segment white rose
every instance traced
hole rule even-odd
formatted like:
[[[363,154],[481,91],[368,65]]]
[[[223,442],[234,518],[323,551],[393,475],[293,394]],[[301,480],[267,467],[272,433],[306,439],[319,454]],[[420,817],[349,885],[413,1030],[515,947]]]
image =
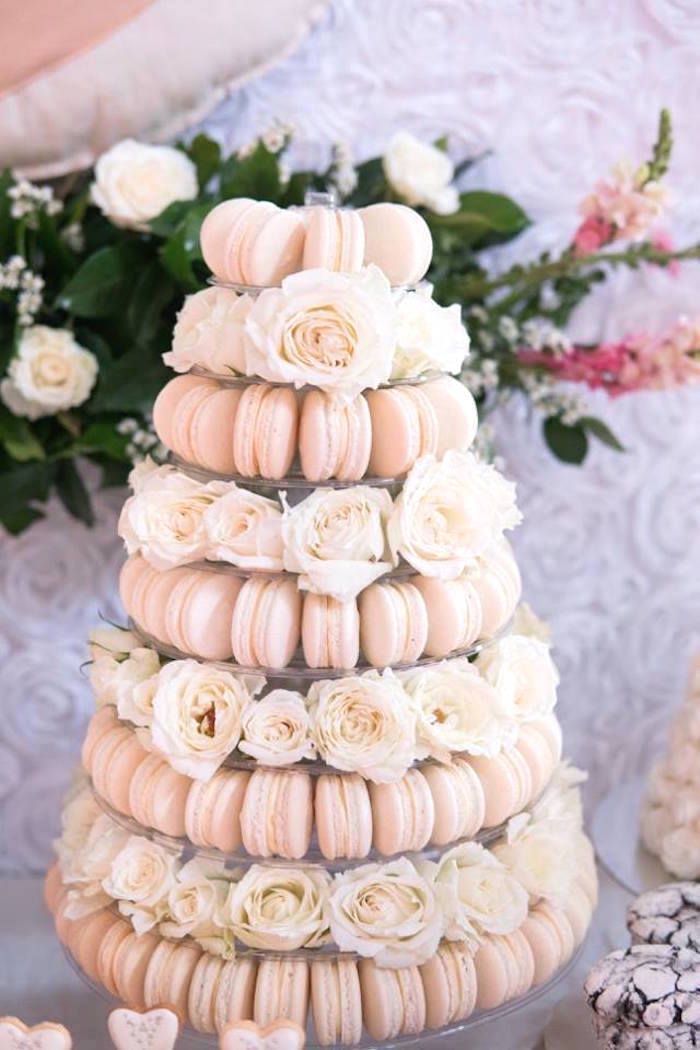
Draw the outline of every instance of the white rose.
[[[536,638],[547,645],[551,645],[551,629],[548,623],[536,615],[528,603],[522,601],[516,608],[513,620],[512,629],[512,634]]]
[[[383,158],[384,174],[392,187],[410,206],[424,206],[438,214],[450,214],[459,209],[459,197],[457,189],[451,184],[454,177],[454,166],[449,156],[443,150],[421,141],[408,132],[403,131],[395,134],[391,140]]]
[[[581,828],[583,824],[583,806],[579,785],[586,781],[588,774],[565,761],[559,763],[548,785],[540,797],[531,808],[531,819],[535,821],[556,821],[575,829]]]
[[[430,756],[444,762],[450,762],[452,752],[466,752],[470,754],[492,756],[514,741],[517,732],[515,723],[499,714],[497,697],[493,689],[466,660],[454,660],[402,674],[400,678],[408,694],[415,700],[418,710],[418,758]]]
[[[95,179],[90,188],[92,201],[115,226],[147,231],[149,222],[175,201],[195,199],[198,192],[196,169],[193,163],[182,151],[166,146],[148,145],[126,138],[100,156],[94,168]]]
[[[137,835],[131,835],[124,847],[112,860],[110,872],[103,881],[103,889],[118,903],[119,909],[125,916],[130,917],[136,933],[142,933],[152,928],[166,913],[168,895],[175,881],[176,856],[156,843]]]
[[[236,938],[250,947],[276,951],[290,951],[318,945],[327,939],[326,905],[330,876],[323,868],[299,868],[253,865],[239,882],[231,887],[225,910],[225,917]]]
[[[140,552],[154,568],[162,570],[204,559],[208,548],[208,537],[203,514],[221,495],[221,483],[206,485],[178,471],[171,466],[165,465],[150,473],[135,492],[123,505],[118,524],[118,533],[124,541],[129,554]]]
[[[262,698],[248,703],[242,714],[242,739],[239,745],[240,751],[269,766],[289,765],[314,756],[315,750],[310,734],[311,722],[302,694],[284,689],[275,689]]]
[[[291,509],[285,502],[282,529],[285,570],[299,573],[299,588],[321,594],[326,594],[341,601],[351,600],[363,589],[391,569],[392,563],[387,544],[386,529],[392,509],[391,497],[385,489],[358,486],[342,489],[318,489]]]
[[[94,823],[104,813],[89,786],[85,782],[64,806],[61,814],[62,834],[54,845],[62,867],[68,872],[76,856],[86,843]]]
[[[96,628],[90,631],[89,638],[91,656],[94,660],[99,654],[104,652],[119,655],[128,653],[133,649],[140,646],[141,642],[135,634],[131,631],[107,625]]]
[[[250,339],[247,354],[247,372],[271,381],[316,386],[350,400],[366,388],[375,388],[389,379],[395,346],[395,309],[388,281],[377,267],[371,266],[359,274],[346,274],[320,270],[307,270],[285,278],[280,289],[266,289],[255,301],[248,315],[246,326]]]
[[[205,510],[203,522],[207,537],[207,558],[224,561],[242,568],[272,571],[280,571],[283,567],[282,513],[278,502],[232,484],[225,493]]]
[[[420,574],[454,580],[475,563],[474,559],[485,550],[505,529],[514,527],[521,519],[515,503],[515,488],[492,467],[479,461],[472,453],[450,450],[438,461],[432,454],[421,457],[412,468],[395,503],[388,527],[389,542],[393,556],[402,555]]]
[[[265,679],[238,675],[213,664],[201,664],[194,660],[172,661],[161,669],[153,704],[152,738],[154,747],[165,755],[174,769],[196,779],[209,780],[237,745],[241,734],[241,716],[244,708],[254,694],[262,688]]]
[[[476,667],[496,692],[501,710],[507,715],[519,721],[528,721],[545,716],[552,712],[556,704],[559,676],[550,654],[549,647],[538,639],[519,635],[509,635],[484,648],[477,659]]]
[[[469,351],[469,336],[461,320],[461,310],[457,304],[447,307],[440,307],[430,295],[416,291],[404,293],[398,300],[396,311],[397,343],[392,366],[392,378],[396,379],[417,376],[434,370],[458,374]]]
[[[98,364],[95,356],[77,343],[70,331],[37,324],[24,330],[19,341],[18,348],[8,367],[7,376],[0,384],[0,397],[12,413],[33,420],[58,413],[83,404],[90,395],[98,375]]]
[[[138,494],[148,484],[150,477],[154,474],[158,477],[163,471],[162,466],[157,463],[150,455],[146,455],[143,459],[138,460],[134,465],[128,475],[128,483],[133,493]]]
[[[239,295],[233,289],[217,286],[212,286],[187,297],[183,306],[178,314],[173,333],[172,349],[163,355],[163,362],[177,372],[187,372],[194,366],[200,366],[215,374],[222,375],[230,373],[246,374],[246,345],[248,338],[245,328],[245,322],[253,301],[249,295]]]
[[[225,871],[223,862],[210,861],[195,857],[184,865],[177,873],[175,882],[168,893],[167,904],[168,918],[159,924],[159,932],[165,937],[178,939],[188,935],[198,939],[216,939],[221,936],[220,917],[230,887],[230,874]]]
[[[400,779],[414,761],[417,718],[415,704],[403,688],[399,680],[389,669],[380,675],[374,672],[352,677],[314,682],[310,687],[308,698],[315,743],[323,760],[337,769],[357,773],[374,782],[392,782]]]
[[[67,865],[62,858],[61,864],[63,879],[66,884],[74,884],[78,886],[83,901],[96,902],[101,906],[109,901],[109,897],[103,886],[103,880],[109,876],[114,858],[121,852],[129,838],[129,833],[115,823],[113,818],[102,812],[94,821],[83,844],[73,855],[67,858]]]
[[[121,671],[122,666],[128,659],[129,653],[141,645],[140,641],[132,632],[110,627],[105,627],[91,631],[89,648],[91,657],[89,674],[92,688],[98,705],[117,704],[117,688],[125,673]]]
[[[492,853],[477,843],[464,843],[444,854],[437,867],[436,890],[447,920],[446,937],[453,940],[466,940],[477,944],[488,934],[507,934],[518,928],[527,918],[529,902],[528,894],[520,883]]]
[[[566,902],[571,885],[577,876],[577,863],[572,847],[574,836],[571,831],[556,822],[544,821],[530,821],[518,826],[517,834],[506,841],[493,847],[493,852],[529,894],[533,902],[543,898],[556,902]]]
[[[357,867],[335,877],[328,905],[331,936],[341,951],[353,951],[364,957],[374,958],[377,966],[392,968],[420,965],[435,953],[444,930],[444,918],[437,900],[433,884],[417,870],[406,857],[382,865],[373,864]]]
[[[153,703],[159,680],[160,661],[157,651],[145,649],[134,650],[130,658],[121,665],[116,676],[116,705],[119,718],[140,727],[150,727],[153,720]]]

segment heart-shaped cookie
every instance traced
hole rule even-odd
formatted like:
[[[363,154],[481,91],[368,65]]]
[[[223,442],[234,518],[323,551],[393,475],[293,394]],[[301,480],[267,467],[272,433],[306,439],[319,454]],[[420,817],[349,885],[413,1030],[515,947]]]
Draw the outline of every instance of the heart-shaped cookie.
[[[220,1050],[302,1050],[305,1044],[305,1033],[299,1025],[289,1019],[279,1019],[266,1026],[261,1027],[251,1021],[236,1021],[226,1027],[220,1038]]]
[[[108,1017],[108,1026],[110,1037],[117,1050],[172,1050],[177,1040],[180,1025],[178,1015],[170,1009],[163,1007],[158,1007],[143,1011],[121,1007],[113,1010]]]
[[[70,1033],[63,1025],[47,1022],[30,1027],[15,1017],[1,1017],[0,1022],[0,1050],[71,1050],[72,1040]]]

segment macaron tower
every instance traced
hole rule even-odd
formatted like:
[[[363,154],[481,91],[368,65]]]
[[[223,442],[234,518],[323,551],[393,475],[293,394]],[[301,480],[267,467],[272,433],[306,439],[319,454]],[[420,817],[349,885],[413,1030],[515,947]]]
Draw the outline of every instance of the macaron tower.
[[[154,423],[169,460],[136,465],[118,527],[128,552],[119,585],[129,624],[92,633],[90,673],[97,703],[82,749],[83,772],[64,808],[57,862],[46,877],[46,899],[67,954],[94,986],[133,1009],[170,1005],[188,1026],[215,1039],[232,1022],[292,1020],[306,1028],[309,1046],[369,1046],[461,1028],[555,980],[585,936],[597,894],[593,854],[582,829],[578,771],[561,761],[561,732],[554,712],[558,680],[543,625],[520,603],[520,576],[506,533],[520,521],[513,485],[472,451],[478,421],[473,398],[457,378],[469,348],[457,307],[442,308],[420,282],[429,268],[433,241],[420,214],[389,202],[352,212],[314,198],[298,210],[245,199],[221,203],[205,219],[200,238],[212,281],[184,302],[165,361],[175,372],[155,402]]]

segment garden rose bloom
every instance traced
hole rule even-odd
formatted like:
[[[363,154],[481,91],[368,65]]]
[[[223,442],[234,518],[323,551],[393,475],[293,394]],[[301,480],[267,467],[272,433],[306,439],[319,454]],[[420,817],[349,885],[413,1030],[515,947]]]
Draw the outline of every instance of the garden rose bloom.
[[[397,677],[388,669],[381,674],[369,672],[360,676],[314,682],[309,690],[308,699],[313,728],[313,736],[320,755],[328,764],[338,769],[357,773],[374,782],[391,782],[401,779],[415,758],[416,708]]]
[[[281,951],[289,951],[318,945],[325,940],[327,929],[325,908],[330,880],[329,874],[322,868],[295,868],[253,865],[238,883],[231,886],[224,910],[225,921],[230,925],[236,938],[250,947]]]
[[[238,744],[241,733],[241,718],[244,707],[264,683],[264,679],[239,675],[213,664],[201,664],[194,660],[172,661],[161,669],[153,704],[152,738],[154,747],[163,753],[176,770],[195,779],[208,780]]]
[[[95,355],[78,344],[69,330],[36,325],[24,330],[16,353],[10,362],[6,377],[0,384],[0,397],[13,414],[33,420],[58,413],[83,404],[90,395],[97,377],[98,365]]]
[[[198,190],[196,168],[190,159],[181,151],[168,146],[157,146],[125,139],[106,151],[98,160],[94,168],[95,180],[91,186],[91,199],[114,225],[139,230],[147,230],[149,222],[176,200],[190,200],[196,198]]]
[[[394,135],[383,157],[383,167],[387,180],[406,203],[412,206],[424,206],[438,214],[448,214],[456,211],[459,206],[458,190],[451,184],[454,177],[454,167],[450,158],[443,150],[421,141],[408,132],[402,131]]]
[[[524,722],[550,714],[556,705],[559,676],[550,654],[549,647],[537,638],[510,634],[484,649],[477,658],[476,667],[493,688],[497,696],[500,710],[513,719]]]
[[[388,527],[389,544],[394,558],[401,554],[420,574],[447,579],[456,579],[507,529],[514,527],[521,519],[515,500],[515,485],[504,478],[491,466],[479,461],[472,453],[449,450],[439,461],[432,454],[421,457],[413,466],[395,503]]]
[[[508,836],[508,840],[493,847],[493,853],[506,867],[510,873],[525,889],[533,902],[543,898],[556,902],[566,901],[570,887],[577,874],[577,860],[571,847],[575,834],[572,830],[555,822],[546,821],[529,821],[519,826],[517,822],[513,825],[517,830]]]
[[[175,882],[176,856],[156,843],[137,835],[132,835],[119,853],[113,858],[109,874],[103,881],[103,888],[110,897],[118,902],[119,909],[125,916],[130,917],[136,933],[142,933],[152,928],[166,912],[166,898]]]
[[[225,871],[223,863],[194,857],[178,871],[167,897],[167,911],[169,918],[161,923],[159,929],[163,936],[178,939],[188,935],[198,940],[219,939],[222,934],[219,918],[229,889],[231,873]]]
[[[527,918],[529,901],[527,892],[506,867],[488,850],[476,843],[464,843],[444,854],[437,867],[435,883],[436,891],[447,920],[446,935],[448,939],[467,940],[473,944],[478,943],[488,934],[507,934],[518,928]]]
[[[453,660],[400,675],[403,686],[418,706],[418,757],[430,756],[448,763],[453,752],[493,756],[516,736],[515,722],[500,715],[497,697],[493,689],[467,660]]]
[[[432,370],[458,374],[469,351],[469,336],[461,320],[461,310],[457,304],[447,307],[440,307],[430,295],[420,291],[403,293],[396,305],[397,344],[392,367],[392,378],[409,378]]]
[[[157,651],[145,648],[132,650],[128,660],[121,664],[117,673],[115,687],[117,711],[119,718],[130,722],[139,727],[150,727],[153,720],[153,703],[158,685],[158,673],[160,669],[160,661]]]
[[[187,372],[194,366],[200,366],[213,373],[224,375],[228,373],[246,374],[246,357],[245,348],[248,337],[245,330],[245,322],[253,301],[248,295],[240,295],[230,288],[212,286],[188,296],[178,315],[173,334],[171,350],[163,355],[164,363],[178,372]]]
[[[90,634],[90,681],[96,701],[99,706],[108,704],[117,705],[117,690],[119,683],[130,677],[133,669],[123,670],[123,665],[128,659],[129,653],[141,647],[141,641],[132,632],[112,627],[94,629]]]
[[[385,489],[357,486],[343,489],[318,489],[293,508],[286,506],[282,526],[284,546],[284,566],[288,571],[300,573],[299,587],[347,602],[376,579],[391,569],[392,562],[387,548],[386,525],[392,510],[391,497]]]
[[[282,512],[277,501],[231,484],[224,493],[204,510],[203,523],[206,534],[206,555],[209,559],[224,561],[242,568],[278,571],[283,568],[282,549]]]
[[[341,950],[357,952],[360,956],[373,958],[379,967],[396,968],[422,964],[435,953],[444,929],[444,918],[436,897],[434,886],[428,878],[421,875],[406,857],[388,863],[363,865],[335,877],[328,905],[331,936]]]
[[[239,745],[240,751],[269,766],[289,765],[314,756],[315,750],[310,734],[311,722],[303,696],[299,693],[283,689],[274,689],[263,697],[247,704],[242,715],[242,739]]]
[[[247,350],[247,372],[271,381],[292,383],[298,387],[310,384],[351,400],[365,388],[374,388],[389,379],[395,347],[395,308],[388,280],[376,266],[370,266],[358,274],[346,274],[320,270],[307,270],[285,278],[280,288],[267,289],[256,299],[247,317],[246,328],[251,340]]]

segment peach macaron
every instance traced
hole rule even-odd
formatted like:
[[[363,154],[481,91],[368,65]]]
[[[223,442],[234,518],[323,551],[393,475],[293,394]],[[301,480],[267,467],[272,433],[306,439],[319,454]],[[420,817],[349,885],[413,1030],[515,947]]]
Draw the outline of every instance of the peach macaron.
[[[251,774],[243,770],[219,769],[209,781],[192,780],[187,796],[185,811],[185,831],[191,842],[200,847],[212,847],[231,854],[240,847],[242,841],[241,824],[241,812]]]
[[[361,858],[368,854],[372,845],[373,831],[372,806],[367,782],[357,774],[324,774],[317,777],[314,797],[316,830],[320,850],[326,859],[333,860],[340,858]]]
[[[287,859],[301,859],[309,849],[313,825],[313,782],[309,773],[258,768],[254,771],[248,783],[241,813],[241,830],[243,845],[249,854],[260,857],[278,856]]]
[[[206,217],[201,227],[200,240],[204,260],[216,277],[225,282],[257,286],[276,285],[285,277],[301,268],[305,236],[304,220],[299,212],[279,208],[269,202],[237,197],[217,205]]]
[[[252,576],[245,581],[240,591],[230,621],[230,640],[228,648],[239,665],[249,667],[283,668],[290,662],[300,641],[302,598],[293,577],[274,577]]]
[[[363,222],[359,214],[353,210],[319,206],[312,206],[305,209],[304,214],[306,229],[303,257],[303,269],[323,268],[327,270],[343,272],[357,272],[362,268],[365,252],[365,235]]]
[[[305,394],[300,415],[298,442],[301,468],[304,477],[312,481],[319,481],[335,478],[345,481],[360,480],[368,469],[373,440],[371,416],[367,399],[362,394],[348,401],[340,398],[333,394],[314,389]]]
[[[370,783],[370,794],[372,810],[373,844],[377,851],[386,856],[405,851],[415,851],[423,849],[430,839],[433,832],[435,813],[433,798],[428,782],[420,769],[410,769],[400,781],[388,783]]]
[[[360,981],[362,993],[363,1016],[365,1027],[372,1038],[381,1041],[404,1035],[418,1034],[425,1026],[427,1010],[424,987],[418,967],[410,966],[399,969],[387,969],[378,967],[372,959],[362,959],[359,964]]]
[[[433,657],[443,657],[452,652],[469,648],[482,634],[482,611],[477,591],[469,578],[465,576],[452,580],[443,580],[436,577],[414,576],[411,581],[420,592],[427,610],[428,628],[425,650],[426,655]]]
[[[486,813],[486,801],[483,784],[466,759],[455,756],[451,764],[431,763],[424,765],[421,771],[431,791],[435,815],[431,841],[434,845],[443,846],[462,838],[472,837],[483,827]]]
[[[308,666],[314,668],[351,669],[357,664],[360,644],[360,618],[357,602],[353,599],[343,602],[325,595],[307,593],[303,600],[301,635],[304,657]]]
[[[281,1017],[295,1022],[305,1028],[307,1019],[310,980],[309,965],[305,960],[290,958],[274,958],[266,957],[259,962],[254,997],[254,1020],[258,1025],[265,1026]]]
[[[426,1004],[426,1024],[428,1028],[436,1029],[467,1019],[475,1009],[477,993],[476,974],[471,946],[458,942],[444,941],[434,955],[419,968],[424,987]]]
[[[424,219],[414,210],[404,205],[389,203],[377,203],[358,210],[365,231],[365,264],[376,264],[385,274],[392,285],[411,285],[421,280],[429,268],[432,257],[433,245],[430,230]]]
[[[233,457],[238,472],[245,477],[259,476],[270,479],[280,479],[288,473],[296,454],[299,412],[297,396],[292,388],[259,383],[255,383],[245,388],[238,404],[233,429]]]
[[[320,1046],[353,1045],[360,1041],[362,1033],[362,996],[357,962],[353,959],[339,959],[318,960],[311,963],[310,972],[311,994],[311,1009],[317,1040]]]
[[[429,635],[429,622],[427,608],[421,592],[415,584],[414,579],[405,581],[374,583],[361,592],[359,599],[360,629],[360,643],[363,654],[369,663],[377,667],[413,662],[421,657],[426,647]]]

